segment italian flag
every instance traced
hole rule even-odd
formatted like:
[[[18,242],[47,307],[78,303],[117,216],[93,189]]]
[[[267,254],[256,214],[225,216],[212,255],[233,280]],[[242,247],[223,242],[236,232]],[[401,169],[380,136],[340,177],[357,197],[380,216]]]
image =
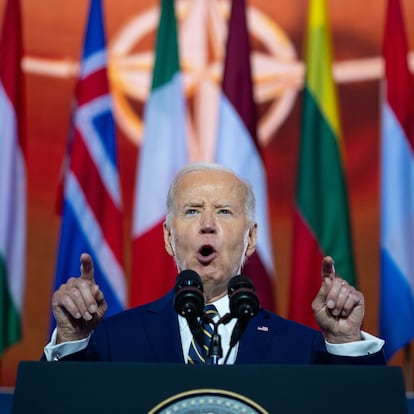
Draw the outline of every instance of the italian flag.
[[[332,61],[330,39],[330,31],[327,18],[327,8],[325,0],[311,0],[309,12],[306,58],[306,73],[303,99],[301,137],[295,206],[293,222],[293,242],[291,264],[291,278],[289,318],[316,328],[316,323],[310,306],[321,285],[321,264],[323,256],[328,255],[333,257],[337,273],[351,284],[355,284],[355,275],[352,249],[346,185],[344,173],[343,147],[336,92],[332,74]]]
[[[187,151],[184,91],[179,66],[179,58],[177,36],[177,27],[173,0],[162,0],[160,21],[157,36],[156,51],[151,92],[144,113],[144,139],[140,151],[137,170],[133,218],[133,236],[132,269],[130,296],[130,305],[135,306],[156,299],[173,287],[177,273],[174,261],[165,251],[162,228],[166,213],[166,197],[170,183],[176,174],[188,161]]]
[[[22,126],[23,95],[22,84],[21,60],[22,52],[21,17],[19,0],[8,0],[6,5],[0,43],[0,355],[11,345],[17,342],[21,336],[21,326],[25,272],[26,205],[26,172]]]

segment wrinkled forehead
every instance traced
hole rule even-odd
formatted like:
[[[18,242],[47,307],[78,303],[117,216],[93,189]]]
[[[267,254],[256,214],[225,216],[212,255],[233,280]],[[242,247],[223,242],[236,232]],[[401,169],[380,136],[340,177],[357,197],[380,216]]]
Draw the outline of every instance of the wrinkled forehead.
[[[178,202],[193,198],[208,197],[215,200],[217,202],[228,202],[231,200],[236,201],[242,204],[245,202],[246,194],[246,187],[241,180],[230,172],[222,171],[193,171],[186,174],[177,182],[176,193],[176,201]]]

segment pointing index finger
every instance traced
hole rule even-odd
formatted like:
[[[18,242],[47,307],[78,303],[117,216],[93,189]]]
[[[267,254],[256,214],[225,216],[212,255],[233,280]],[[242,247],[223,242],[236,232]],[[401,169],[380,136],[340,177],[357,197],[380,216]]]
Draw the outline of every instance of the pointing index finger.
[[[83,253],[80,258],[81,266],[80,265],[81,277],[83,279],[93,281],[94,279],[94,270],[93,263],[92,259],[90,255],[86,253]]]
[[[331,256],[327,256],[323,258],[322,265],[322,278],[323,280],[327,277],[331,279],[332,280],[335,278],[336,274],[334,265],[334,261]]]

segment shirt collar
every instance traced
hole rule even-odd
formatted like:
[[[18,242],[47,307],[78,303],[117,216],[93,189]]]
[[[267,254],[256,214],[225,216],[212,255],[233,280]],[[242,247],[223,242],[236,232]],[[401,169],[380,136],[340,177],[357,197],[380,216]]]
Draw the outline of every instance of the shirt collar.
[[[225,296],[211,303],[211,304],[215,305],[216,308],[219,314],[220,318],[230,311],[229,304],[229,299],[228,295],[225,295]]]

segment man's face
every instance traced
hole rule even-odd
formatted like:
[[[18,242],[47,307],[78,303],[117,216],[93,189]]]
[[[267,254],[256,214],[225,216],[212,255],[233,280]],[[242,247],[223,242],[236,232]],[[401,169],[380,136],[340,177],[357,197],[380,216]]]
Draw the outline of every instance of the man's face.
[[[256,224],[249,224],[245,211],[245,189],[241,182],[230,173],[219,171],[200,171],[188,173],[177,184],[174,212],[170,223],[164,225],[164,236],[166,249],[170,255],[174,256],[179,270],[192,269],[199,274],[203,282],[206,300],[211,301],[223,296],[227,291],[227,285],[230,278],[239,273],[245,257],[250,255],[254,252],[256,243]]]

